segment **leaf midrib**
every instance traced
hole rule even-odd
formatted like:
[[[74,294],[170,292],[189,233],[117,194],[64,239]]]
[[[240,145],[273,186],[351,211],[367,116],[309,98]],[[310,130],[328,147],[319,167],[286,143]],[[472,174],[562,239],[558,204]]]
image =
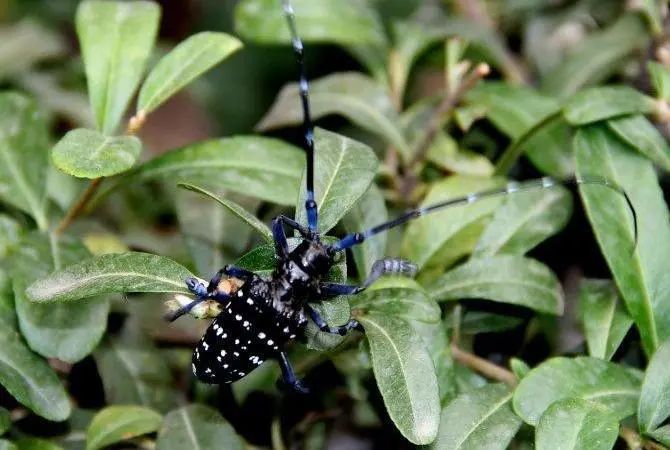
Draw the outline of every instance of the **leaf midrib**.
[[[90,280],[94,280],[108,278],[118,278],[133,277],[145,279],[162,281],[173,286],[183,287],[181,283],[177,283],[173,280],[152,275],[147,275],[134,272],[104,272],[106,273],[95,275],[91,275],[84,277],[79,277],[74,281],[67,284],[63,283],[58,284],[56,290],[50,290],[57,293],[54,295],[63,295],[64,290],[66,293],[70,288],[80,286],[86,286],[90,284]],[[183,289],[179,290],[174,292],[183,292]],[[169,291],[160,291],[164,293]]]
[[[207,43],[187,59],[183,64],[179,65],[178,70],[174,71],[169,77],[165,79],[161,87],[159,86],[156,90],[153,96],[143,103],[145,104],[145,109],[152,109],[156,107],[156,105],[152,105],[156,98],[163,96],[171,90],[168,86],[172,84],[192,67],[189,67],[203,55],[207,53],[209,49],[216,46],[216,43],[211,40],[207,40]]]
[[[455,449],[460,449],[462,444],[471,436],[478,427],[494,414],[502,407],[508,402],[509,402],[513,395],[512,393],[508,393],[507,395],[502,398],[499,402],[495,403],[488,413],[483,416],[469,428],[461,440],[456,443]]]
[[[193,444],[193,450],[201,450],[201,448],[189,417],[186,412],[186,408],[182,408],[179,413],[183,416],[183,420],[188,434]]]
[[[130,424],[134,422],[146,423],[149,420],[145,418],[144,419],[133,416],[127,415],[129,416],[121,416],[121,420],[114,422],[114,428],[107,426],[110,428],[104,428],[102,432],[98,435],[98,439],[96,439],[89,447],[99,448],[100,442],[104,442],[107,437],[112,435],[120,429],[122,429]],[[123,438],[120,440],[127,440],[127,438]]]
[[[374,320],[374,319],[369,316],[366,318],[366,322],[374,326],[383,336],[390,344],[394,352],[401,367],[402,377],[406,390],[408,399],[411,406],[411,415],[415,430],[419,421],[416,415],[416,408],[411,395],[409,395],[409,385],[408,380],[406,376],[406,372],[401,353],[395,344],[393,340],[383,327],[379,326]]]
[[[30,392],[28,394],[28,398],[32,397],[31,392],[36,394],[42,401],[42,405],[40,405],[40,410],[46,405],[53,406],[53,400],[45,396],[40,388],[40,386],[34,383],[30,375],[18,369],[15,365],[11,364],[12,361],[7,359],[4,352],[0,352],[0,362],[4,363],[8,367],[14,370],[21,375],[21,379],[27,383],[31,388]],[[27,347],[25,351],[29,351]]]

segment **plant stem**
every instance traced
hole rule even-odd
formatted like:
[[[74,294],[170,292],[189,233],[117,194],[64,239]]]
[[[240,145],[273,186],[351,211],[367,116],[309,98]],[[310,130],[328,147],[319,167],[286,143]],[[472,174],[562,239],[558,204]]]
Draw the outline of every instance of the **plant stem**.
[[[410,170],[424,159],[426,154],[440,129],[445,115],[451,111],[460,101],[464,95],[476,85],[478,81],[487,75],[490,71],[489,65],[480,62],[465,78],[454,91],[448,92],[433,114],[413,154],[412,159],[409,164]]]
[[[272,450],[286,450],[286,446],[284,445],[281,430],[281,424],[280,419],[278,416],[273,419],[271,426],[271,432]]]
[[[97,190],[102,182],[103,178],[97,178],[92,180],[91,180],[87,188],[81,195],[77,201],[70,209],[54,231],[55,236],[60,235],[82,212]]]
[[[472,369],[490,379],[503,382],[512,387],[516,386],[518,382],[517,378],[512,372],[473,354],[465,351],[454,345],[451,345],[451,350],[454,360]]]
[[[619,435],[626,443],[629,450],[642,450],[643,446],[642,438],[633,430],[624,426],[620,427]]]
[[[510,144],[504,152],[496,164],[494,175],[506,175],[513,165],[523,152],[523,145],[534,135],[540,130],[558,118],[562,115],[562,110],[558,109],[543,118]]]

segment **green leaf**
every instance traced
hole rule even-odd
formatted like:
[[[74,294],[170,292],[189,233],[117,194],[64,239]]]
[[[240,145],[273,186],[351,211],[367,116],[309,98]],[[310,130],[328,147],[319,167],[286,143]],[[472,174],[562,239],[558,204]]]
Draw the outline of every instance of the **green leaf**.
[[[535,260],[519,256],[502,255],[493,257],[472,260],[455,268],[438,278],[427,287],[429,294],[438,301],[484,298],[493,301],[524,306],[540,312],[557,315],[562,315],[564,307],[563,294],[560,283],[556,277],[547,266]]]
[[[574,398],[593,401],[614,411],[618,419],[626,418],[636,411],[641,381],[641,372],[596,358],[584,357],[568,358],[558,357],[549,359],[530,371],[520,382],[514,394],[513,404],[516,412],[526,423],[536,426],[541,416],[551,404],[559,400]]]
[[[164,357],[157,349],[142,342],[131,341],[125,337],[119,338],[106,338],[94,353],[95,360],[102,380],[105,393],[106,403],[126,405],[135,404],[149,407],[164,412],[174,407],[178,394],[172,386],[172,380],[169,368]]]
[[[166,417],[160,430],[156,444],[157,450],[209,449],[219,448],[229,450],[242,450],[246,448],[245,444],[226,420],[222,418],[218,411],[203,405],[194,404],[170,412]]]
[[[655,61],[649,61],[647,64],[647,69],[649,73],[652,85],[653,85],[657,97],[670,102],[670,69],[664,65]]]
[[[64,448],[48,440],[34,437],[23,437],[18,439],[16,443],[18,450],[65,450]]]
[[[107,254],[87,259],[83,262],[66,267],[38,280],[28,287],[26,293],[31,300],[39,302],[64,301],[71,301],[103,294],[135,292],[156,292],[189,293],[183,281],[192,275],[187,269],[170,259],[156,255],[136,252],[130,252],[121,254]]]
[[[493,175],[494,167],[490,160],[481,154],[459,147],[459,143],[441,128],[436,134],[430,146],[427,151],[426,156],[429,162],[449,172],[456,174],[487,177]],[[413,151],[415,151],[420,143],[419,141],[425,138],[425,128],[434,114],[437,107],[438,97],[429,97],[415,103],[404,111],[401,116],[401,125]],[[410,160],[415,155],[404,156],[406,160]],[[447,117],[443,121],[445,125],[449,118]]]
[[[397,55],[397,61],[394,61],[394,71],[397,70],[395,84],[397,90],[402,93],[414,62],[427,50],[432,46],[443,42],[450,37],[457,37],[467,41],[472,48],[487,61],[504,73],[507,78],[521,82],[521,76],[510,63],[508,53],[499,36],[489,26],[459,17],[452,15],[435,17],[429,24],[424,20],[420,20],[392,23],[392,30],[395,46],[394,51]]]
[[[218,187],[284,205],[292,205],[298,194],[301,175],[305,165],[305,155],[300,149],[275,139],[250,136],[240,136],[206,141],[168,152],[136,168],[120,181],[125,185],[132,181],[146,181],[156,179],[167,180],[172,183],[177,182],[202,183],[205,179],[210,187]]]
[[[57,143],[52,152],[52,159],[55,166],[62,171],[70,175],[81,178],[96,178],[110,176],[126,171],[134,165],[142,150],[142,142],[135,136],[107,137],[94,130],[77,129],[69,132]]]
[[[670,425],[665,425],[652,431],[647,432],[646,435],[647,435],[667,446],[670,446]]]
[[[509,362],[510,367],[515,376],[519,379],[523,378],[529,373],[531,369],[529,365],[521,359],[515,358],[511,358]]]
[[[67,46],[63,36],[56,31],[39,24],[31,18],[27,18],[15,23],[5,22],[0,29],[0,40],[3,44],[0,50],[0,77],[4,82],[6,77],[16,76],[24,77],[37,64],[44,61],[61,57],[67,52]]]
[[[18,447],[18,450],[64,450],[64,448],[48,440],[34,437],[23,437],[18,439],[16,443]]]
[[[670,260],[663,255],[670,254],[670,227],[667,208],[652,165],[647,159],[639,155],[614,136],[605,125],[581,128],[577,133],[575,141],[578,175],[583,178],[599,177],[617,184],[625,190],[635,207],[639,231],[638,243],[634,245],[633,221],[631,213],[622,195],[606,187],[594,185],[580,185],[580,192],[591,225],[629,312],[637,325],[645,351],[651,355],[660,341],[670,338],[670,279],[662,274],[670,273]]]
[[[358,72],[346,72],[329,75],[311,82],[310,87],[310,107],[314,119],[333,114],[341,115],[362,128],[378,135],[394,146],[405,156],[409,154],[410,149],[401,131],[398,115],[386,89],[376,81]],[[291,83],[282,88],[271,108],[261,120],[256,128],[261,131],[301,124],[303,119],[302,106],[297,82]]]
[[[564,116],[571,125],[583,125],[620,116],[635,114],[646,114],[652,112],[655,100],[628,86],[601,86],[583,90],[568,99],[563,108]]]
[[[369,343],[375,377],[389,415],[400,432],[411,442],[418,445],[430,443],[435,439],[439,424],[439,393],[433,363],[421,339],[404,320],[377,313],[371,313],[358,318],[366,331],[366,337]]]
[[[23,240],[20,247],[10,260],[16,309],[20,329],[28,344],[32,349],[43,356],[56,358],[71,363],[77,362],[92,352],[99,342],[106,329],[110,301],[106,298],[95,298],[88,302],[68,304],[39,304],[31,302],[26,296],[26,287],[36,280],[42,281],[56,268],[77,262],[91,255],[80,241],[67,237],[56,238],[41,234],[33,233]]]
[[[518,327],[523,321],[520,317],[506,316],[498,314],[481,311],[466,311],[460,320],[460,330],[461,334],[470,335],[474,335],[482,333],[492,333],[509,330]],[[452,324],[448,321],[447,325],[452,329]]]
[[[670,146],[654,125],[646,118],[642,115],[633,115],[615,119],[611,119],[607,121],[607,125],[616,135],[633,148],[637,149],[641,153],[665,170],[670,172]]]
[[[4,439],[0,439],[0,450],[19,450],[17,446],[12,442]]]
[[[496,210],[492,221],[485,229],[473,253],[473,257],[492,256],[496,254],[524,254],[549,237],[558,232],[567,224],[572,212],[572,198],[569,192],[562,187],[532,191],[521,192],[509,195],[502,206]]]
[[[95,415],[87,431],[87,450],[97,450],[110,445],[137,437],[145,434],[152,433],[158,430],[162,421],[162,416],[154,410],[145,407],[133,405],[128,405],[122,406],[116,405],[104,408]]]
[[[305,42],[334,43],[345,45],[357,45],[366,44],[383,45],[386,41],[382,25],[374,10],[364,0],[343,0],[320,2],[314,2],[310,0],[293,0],[292,4],[300,36]],[[264,44],[290,43],[290,34],[281,4],[273,0],[241,0],[235,9],[235,26],[237,33],[247,39]]]
[[[526,155],[533,164],[543,172],[559,178],[570,176],[574,170],[574,162],[570,139],[571,134],[569,126],[562,120],[555,120],[544,122],[546,118],[551,116],[561,107],[556,100],[531,89],[497,82],[480,83],[466,95],[467,105],[472,108],[485,108],[487,118],[499,129],[513,140],[511,146],[520,145],[519,150]],[[525,142],[517,143],[518,139],[524,139]],[[537,130],[538,124],[545,124]]]
[[[644,432],[650,432],[659,426],[670,414],[670,374],[667,369],[670,362],[670,341],[666,341],[658,347],[647,367],[641,391],[637,418],[640,428]]]
[[[500,384],[490,384],[458,396],[442,410],[438,435],[431,448],[438,450],[443,449],[458,450],[475,449],[503,450],[507,448],[522,422],[513,412],[510,405],[512,394],[507,386]]]
[[[184,190],[177,190],[175,194],[176,212],[182,236],[192,258],[197,274],[213,274],[226,264],[235,259],[248,249],[248,243],[252,236],[252,229],[229,210],[225,208],[213,207],[212,202],[208,197]],[[226,198],[233,198],[248,210],[256,210],[260,204],[259,200],[246,197],[220,189],[213,188],[212,192],[219,196],[226,196]]]
[[[0,214],[0,260],[2,260],[10,254],[19,242],[22,234],[21,226],[12,218],[4,214]]]
[[[472,248],[468,242],[459,238],[459,233],[465,230],[476,229],[475,224],[492,213],[495,208],[500,202],[500,198],[491,198],[467,205],[450,208],[428,215],[409,224],[403,237],[401,255],[422,267],[430,262],[432,258],[440,256],[441,250],[448,247],[454,253],[461,255],[469,253]],[[496,187],[500,184],[500,180],[494,179],[458,176],[451,176],[432,185],[420,206],[425,206],[484,190]]]
[[[633,323],[631,318],[619,300],[615,285],[609,280],[593,280],[585,279],[581,281],[579,293],[579,306],[590,356],[610,360],[618,348]]]
[[[238,39],[225,33],[209,32],[202,32],[189,37],[180,43],[169,53],[163,57],[151,71],[144,82],[139,93],[138,108],[139,114],[151,112],[184,87],[241,48],[242,44]]]
[[[493,175],[494,171],[494,167],[490,160],[484,156],[472,151],[459,148],[456,140],[442,131],[439,131],[429,149],[426,156],[429,161],[447,172],[451,172],[456,174],[487,177]]]
[[[359,309],[365,312],[375,312],[386,315],[398,317],[409,320],[416,320],[431,323],[439,322],[441,315],[440,307],[428,295],[421,285],[409,278],[401,277],[386,277],[376,282],[369,288],[363,292],[350,298],[349,302],[351,307]]]
[[[457,389],[454,362],[451,353],[449,338],[446,323],[442,321],[435,323],[431,323],[411,321],[410,324],[416,333],[419,334],[433,362],[439,390],[439,396],[441,405],[443,405],[452,398],[456,396]]]
[[[554,402],[542,415],[536,428],[535,445],[536,450],[609,450],[613,448],[618,435],[619,423],[617,415],[608,408],[596,403],[577,398],[570,398]]]
[[[48,132],[45,118],[38,110],[34,103],[21,95],[9,92],[0,93],[0,199],[32,215],[40,229],[47,229],[46,206],[46,178],[48,163]]]
[[[2,407],[0,407],[0,435],[2,435],[6,433],[11,427],[12,423],[10,412],[6,409]]]
[[[49,420],[56,421],[63,421],[70,415],[71,409],[69,398],[58,377],[45,360],[30,350],[24,342],[18,332],[13,327],[0,326],[0,384],[19,402],[37,414]]]
[[[388,219],[388,213],[383,195],[380,189],[373,182],[367,191],[342,220],[347,231],[351,233],[365,230],[384,222]],[[352,251],[358,274],[361,281],[367,277],[371,270],[374,262],[384,257],[387,240],[387,233],[381,233],[366,240],[364,245],[353,246]]]
[[[223,198],[203,188],[187,183],[179,183],[178,186],[191,191],[197,192],[214,200],[224,206],[261,235],[266,242],[273,243],[274,239],[270,228],[241,206],[234,202]]]
[[[90,100],[99,131],[106,135],[113,135],[117,129],[130,100],[133,96],[143,74],[146,62],[151,53],[158,29],[160,14],[159,4],[147,1],[135,1],[131,2],[88,0],[79,4],[76,16],[76,27],[85,66]]]
[[[544,91],[553,95],[564,97],[575,93],[583,86],[592,85],[609,78],[628,61],[628,57],[633,51],[646,45],[649,37],[643,18],[637,13],[623,14],[613,25],[594,33],[584,39],[562,60],[560,64],[543,79],[541,84]]]
[[[315,191],[315,199],[318,205],[319,217],[319,231],[325,233],[335,226],[367,191],[374,177],[379,162],[373,151],[366,145],[337,134],[321,129],[317,129],[315,135],[315,165],[314,169]],[[305,206],[306,196],[305,177],[303,173],[302,187],[296,207],[296,220],[303,224],[307,224]]]
[[[15,305],[11,279],[4,269],[0,269],[0,325],[4,325],[13,328],[18,329],[18,324],[15,311]]]

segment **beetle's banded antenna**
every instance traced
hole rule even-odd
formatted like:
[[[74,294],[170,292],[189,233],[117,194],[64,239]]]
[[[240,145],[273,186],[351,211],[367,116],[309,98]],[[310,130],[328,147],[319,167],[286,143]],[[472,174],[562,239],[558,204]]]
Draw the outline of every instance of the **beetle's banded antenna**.
[[[430,213],[442,210],[451,207],[469,204],[487,198],[512,194],[518,192],[552,188],[556,186],[601,185],[613,190],[623,196],[632,215],[634,236],[634,247],[637,246],[638,232],[637,214],[630,198],[623,188],[607,179],[595,178],[577,178],[564,181],[560,181],[547,177],[522,183],[512,182],[503,187],[470,194],[409,211],[396,218],[373,227],[365,231],[346,235],[330,248],[334,251],[342,251],[361,243],[370,237]]]
[[[305,205],[309,230],[316,234],[317,230],[318,216],[317,204],[315,200],[314,189],[314,129],[310,111],[309,96],[309,85],[306,73],[304,45],[298,34],[295,19],[295,15],[290,0],[282,0],[283,7],[285,16],[287,20],[291,36],[291,41],[298,65],[299,89],[303,112],[303,148],[306,153],[307,164],[306,171],[306,186],[307,192]]]

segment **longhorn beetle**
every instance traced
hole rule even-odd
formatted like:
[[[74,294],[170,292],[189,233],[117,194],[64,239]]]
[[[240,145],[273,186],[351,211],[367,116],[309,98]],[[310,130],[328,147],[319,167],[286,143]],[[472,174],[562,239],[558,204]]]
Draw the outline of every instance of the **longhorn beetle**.
[[[242,378],[268,359],[277,359],[281,367],[284,383],[298,392],[307,392],[306,387],[295,375],[284,349],[288,341],[304,338],[305,327],[310,319],[324,332],[343,335],[353,329],[364,331],[358,322],[352,318],[342,326],[329,325],[310,304],[309,300],[359,294],[384,274],[414,275],[417,267],[409,261],[393,258],[384,258],[375,262],[366,280],[360,286],[331,283],[324,280],[337,255],[375,235],[427,214],[453,206],[468,204],[484,198],[535,189],[549,188],[562,184],[548,177],[519,184],[510,182],[506,187],[471,194],[409,211],[394,219],[364,231],[348,234],[333,244],[325,244],[317,230],[318,214],[314,191],[314,142],[303,46],[297,32],[293,10],[289,0],[281,0],[290,31],[293,49],[297,59],[299,76],[299,89],[303,112],[304,135],[302,145],[306,155],[306,226],[282,215],[271,221],[277,261],[275,269],[268,279],[244,269],[227,265],[216,274],[208,284],[196,278],[186,279],[186,285],[196,298],[167,316],[168,320],[173,320],[191,311],[193,307],[204,301],[218,302],[220,312],[206,331],[194,351],[192,358],[192,371],[200,381],[212,384],[230,383]],[[627,194],[618,186],[605,180],[583,180],[578,179],[567,183],[578,184],[600,184],[616,191],[624,197],[633,216],[635,237],[637,237],[637,221],[635,211]],[[285,227],[296,230],[303,239],[296,248],[289,252]]]

